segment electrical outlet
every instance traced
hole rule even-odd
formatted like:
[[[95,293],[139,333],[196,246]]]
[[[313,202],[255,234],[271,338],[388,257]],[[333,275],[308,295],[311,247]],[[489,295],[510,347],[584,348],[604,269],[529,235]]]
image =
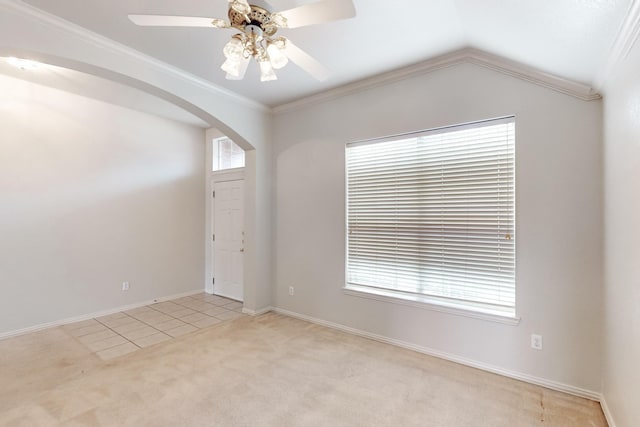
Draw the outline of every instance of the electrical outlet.
[[[289,295],[292,296],[295,294],[295,291],[293,286],[290,286],[289,289]]]
[[[122,285],[122,291],[128,291],[130,287],[130,286],[129,282],[123,282]]]
[[[543,348],[543,339],[541,335],[533,334],[531,336],[531,348],[538,350],[542,350]]]

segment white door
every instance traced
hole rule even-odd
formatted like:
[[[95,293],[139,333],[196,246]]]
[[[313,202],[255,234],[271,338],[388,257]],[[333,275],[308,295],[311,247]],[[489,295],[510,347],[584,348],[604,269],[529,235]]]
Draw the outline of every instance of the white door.
[[[234,299],[243,302],[243,267],[244,235],[243,226],[244,222],[243,201],[243,180],[219,182],[214,184],[214,241],[213,284],[214,294]]]

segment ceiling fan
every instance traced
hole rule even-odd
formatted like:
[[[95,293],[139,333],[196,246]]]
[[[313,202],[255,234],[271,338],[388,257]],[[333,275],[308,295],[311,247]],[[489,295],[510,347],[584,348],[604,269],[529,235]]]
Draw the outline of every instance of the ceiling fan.
[[[274,70],[283,68],[290,60],[315,78],[321,81],[328,78],[329,72],[325,67],[285,37],[276,35],[277,31],[284,28],[295,28],[355,17],[355,9],[352,0],[323,0],[278,12],[271,12],[271,7],[262,0],[252,0],[252,5],[246,0],[229,0],[228,20],[217,18],[153,15],[128,15],[129,19],[137,25],[144,26],[188,27],[210,27],[222,29],[229,28],[239,30],[222,49],[226,59],[221,68],[226,73],[226,78],[232,80],[243,80],[251,58],[255,58],[260,67],[262,81],[278,80]]]

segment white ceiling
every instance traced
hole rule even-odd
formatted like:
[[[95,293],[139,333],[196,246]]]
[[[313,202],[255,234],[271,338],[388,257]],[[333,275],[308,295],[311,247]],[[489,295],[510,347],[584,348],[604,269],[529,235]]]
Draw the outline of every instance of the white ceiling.
[[[616,36],[630,5],[630,0],[354,0],[357,16],[353,19],[314,26],[281,31],[290,39],[328,67],[333,73],[325,83],[316,81],[292,64],[278,71],[279,81],[260,83],[257,64],[252,64],[244,81],[227,81],[219,67],[223,61],[222,48],[233,32],[229,30],[201,28],[162,28],[136,27],[127,18],[127,14],[161,14],[195,16],[226,17],[228,0],[23,0],[34,6],[145,53],[237,93],[269,106],[277,106],[306,96],[409,65],[464,47],[473,47],[523,63],[562,77],[590,85],[594,84],[605,64]],[[276,11],[315,1],[313,0],[269,0]]]

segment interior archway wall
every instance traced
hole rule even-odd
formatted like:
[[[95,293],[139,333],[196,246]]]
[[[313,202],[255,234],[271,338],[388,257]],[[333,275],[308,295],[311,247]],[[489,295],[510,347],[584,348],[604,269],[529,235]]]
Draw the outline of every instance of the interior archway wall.
[[[0,56],[13,56],[31,59],[87,73],[136,88],[172,103],[199,117],[231,138],[246,151],[245,228],[246,243],[245,250],[245,308],[256,312],[271,305],[271,141],[271,113],[266,107],[242,98],[131,49],[27,5],[11,0],[0,0]]]

